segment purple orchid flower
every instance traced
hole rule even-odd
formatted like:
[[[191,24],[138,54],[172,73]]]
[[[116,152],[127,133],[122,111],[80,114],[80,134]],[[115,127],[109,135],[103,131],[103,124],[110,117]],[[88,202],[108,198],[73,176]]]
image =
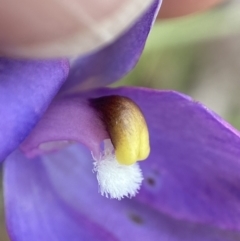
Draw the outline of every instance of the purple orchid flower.
[[[53,240],[64,241],[68,240],[109,241],[146,240],[178,241],[182,240],[197,241],[235,241],[240,240],[239,176],[240,134],[205,107],[186,96],[173,91],[160,91],[141,88],[100,88],[120,78],[134,66],[142,50],[160,1],[156,1],[144,16],[126,33],[112,44],[99,51],[75,61],[69,71],[68,60],[24,61],[0,59],[0,111],[1,115],[0,160],[4,160],[4,193],[7,228],[11,241]],[[144,178],[142,186],[136,198],[119,200],[108,199],[99,194],[97,180],[92,171],[92,153],[97,154],[99,150],[99,145],[106,133],[97,114],[89,104],[90,99],[114,95],[129,97],[141,108],[149,128],[151,151],[146,161],[140,164]]]

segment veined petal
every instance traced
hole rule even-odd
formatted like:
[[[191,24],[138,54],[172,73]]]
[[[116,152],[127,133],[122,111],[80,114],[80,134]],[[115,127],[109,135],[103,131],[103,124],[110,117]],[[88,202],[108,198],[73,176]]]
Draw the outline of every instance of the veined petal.
[[[159,9],[162,0],[155,0],[151,7],[145,13],[128,31],[111,44],[100,50],[84,57],[81,56],[80,58],[73,61],[68,79],[63,86],[62,91],[76,91],[99,87],[108,85],[118,80],[122,77],[134,67],[138,60],[144,47],[148,35]]]
[[[18,146],[29,133],[41,116],[65,80],[69,67],[67,60],[30,61],[20,60],[13,60],[2,58],[0,58],[0,139],[0,162],[12,151]]]
[[[99,194],[97,188],[97,182],[93,173],[90,152],[78,145],[75,145],[56,153],[43,156],[40,158],[30,160],[25,158],[19,150],[11,154],[4,164],[4,183],[7,227],[11,241],[53,240],[62,241],[71,240],[80,241],[84,240],[93,241],[122,241],[135,240],[144,241],[149,240],[154,241],[158,240],[165,241],[211,241],[215,240],[222,241],[238,241],[240,237],[238,232],[222,230],[208,226],[199,225],[184,221],[175,219],[153,209],[151,205],[143,204],[136,199],[120,201],[106,199]]]
[[[240,229],[240,136],[238,131],[237,131],[215,114],[199,103],[184,95],[170,91],[158,91],[146,89],[134,88],[121,88],[119,89],[106,89],[98,90],[89,94],[94,97],[116,94],[129,97],[139,105],[144,114],[149,128],[151,152],[147,160],[140,164],[142,168],[145,181],[137,198],[143,203],[150,206],[155,209],[173,216],[180,219],[184,219],[218,226],[223,228]]]

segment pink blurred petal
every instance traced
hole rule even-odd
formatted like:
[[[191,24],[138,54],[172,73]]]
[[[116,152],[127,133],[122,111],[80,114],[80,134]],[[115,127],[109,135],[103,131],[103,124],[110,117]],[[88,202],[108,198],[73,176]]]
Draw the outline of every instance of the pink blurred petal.
[[[24,0],[20,2],[12,0],[7,1],[1,0],[0,17],[0,52],[5,55],[24,57],[40,57],[44,58],[49,57],[75,56],[84,54],[102,47],[112,42],[131,26],[146,10],[153,2],[153,0],[137,1],[139,0],[110,0],[112,1],[104,0],[99,1],[91,0],[71,0],[67,1],[59,0],[46,0],[38,1]]]

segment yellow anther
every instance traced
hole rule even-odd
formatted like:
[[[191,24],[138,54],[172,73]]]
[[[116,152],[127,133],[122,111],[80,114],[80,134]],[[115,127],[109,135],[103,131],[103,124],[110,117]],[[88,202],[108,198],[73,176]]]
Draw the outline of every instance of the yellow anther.
[[[150,152],[149,141],[149,135],[147,125],[144,117],[139,107],[130,99],[126,97],[118,96],[106,96],[91,100],[91,103],[98,112],[105,125],[115,149],[115,153],[117,161],[121,164],[126,165],[130,165],[138,161],[143,160],[147,158]]]

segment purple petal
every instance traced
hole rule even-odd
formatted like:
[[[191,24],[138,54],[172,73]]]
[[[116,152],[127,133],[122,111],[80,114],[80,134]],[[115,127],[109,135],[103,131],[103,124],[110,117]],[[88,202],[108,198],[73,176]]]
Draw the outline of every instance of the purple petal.
[[[96,116],[88,106],[84,106],[83,98],[93,97],[116,94],[130,97],[137,102],[144,112],[150,131],[151,154],[147,161],[141,163],[146,180],[138,197],[141,202],[151,206],[155,209],[181,219],[204,223],[208,223],[225,228],[233,228],[240,229],[240,189],[239,185],[240,179],[240,135],[214,114],[198,103],[183,95],[173,92],[163,92],[144,89],[121,88],[119,89],[102,89],[86,93],[84,97],[68,97],[70,102],[64,107],[60,99],[47,111],[46,115],[36,127],[21,148],[27,153],[32,149],[37,148],[42,143],[50,141],[74,140],[82,143],[88,147],[93,153],[97,153],[99,144],[105,137],[104,129]],[[66,102],[67,98],[62,101]]]
[[[0,135],[0,161],[4,159],[7,155],[19,145],[31,130],[47,107],[50,102],[65,80],[69,68],[68,61],[64,60],[33,61],[25,60],[13,60],[0,58],[0,128],[1,126]]]
[[[83,90],[100,86],[105,86],[118,80],[121,78],[134,67],[138,60],[144,47],[148,34],[155,19],[157,13],[161,4],[161,0],[155,0],[154,4],[150,8],[137,23],[122,36],[117,40],[113,43],[106,47],[98,51],[84,57],[81,57],[75,61],[72,66],[69,76],[62,89],[64,91],[71,89],[76,91],[76,85],[78,85],[77,88]]]
[[[166,241],[214,241],[236,241],[240,239],[240,234],[237,232],[225,231],[208,226],[194,224],[184,221],[176,220],[162,213],[156,212],[151,206],[142,204],[136,199],[119,201],[106,199],[98,193],[96,178],[92,172],[92,158],[89,152],[79,146],[75,145],[59,152],[36,159],[29,160],[24,157],[19,150],[9,156],[4,165],[4,183],[7,226],[10,237],[12,241],[53,240],[64,241],[68,240],[81,241],[85,240],[92,241],[122,241],[133,240],[144,241],[149,240],[153,241],[157,240]]]
[[[145,178],[145,182],[138,197],[141,202],[150,206],[155,209],[181,219],[185,219],[197,222],[206,223],[226,228],[240,229],[240,138],[239,133],[213,113],[199,103],[183,95],[169,91],[165,92],[145,89],[129,88],[122,88],[118,89],[102,89],[88,95],[97,96],[117,94],[130,97],[140,106],[146,118],[149,128],[150,133],[151,153],[149,157],[146,161],[139,163],[142,167]]]
[[[19,151],[17,151],[8,157],[4,167],[5,167],[4,177],[5,181],[5,197],[7,224],[8,231],[11,241],[33,241],[52,240],[61,241],[72,240],[103,241],[117,241],[111,234],[105,230],[98,224],[82,213],[77,213],[72,207],[67,205],[59,196],[59,195],[53,187],[48,175],[48,171],[40,158],[30,160],[24,157],[24,155]],[[49,160],[49,156],[42,159],[47,162],[55,160]],[[74,190],[78,193],[78,188]],[[69,160],[65,160],[67,164]]]
[[[51,104],[39,122],[30,134],[20,146],[21,150],[29,157],[33,157],[49,150],[56,150],[62,147],[62,145],[69,144],[69,142],[80,142],[90,149],[95,157],[98,157],[100,153],[100,143],[105,139],[109,138],[101,121],[97,113],[89,106],[89,102],[79,96],[72,96],[68,97],[56,98]]]

